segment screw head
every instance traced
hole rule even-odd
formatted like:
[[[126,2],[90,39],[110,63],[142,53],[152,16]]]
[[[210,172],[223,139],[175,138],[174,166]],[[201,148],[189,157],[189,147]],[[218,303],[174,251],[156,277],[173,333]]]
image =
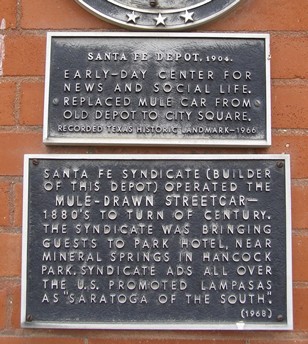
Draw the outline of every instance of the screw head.
[[[54,106],[55,105],[58,105],[59,103],[59,99],[58,98],[54,98],[52,102]]]
[[[277,320],[278,322],[282,322],[284,319],[283,314],[282,316],[281,314],[277,316]]]
[[[32,162],[34,166],[40,165],[39,164],[39,160],[35,159],[33,159]]]
[[[28,322],[32,322],[33,320],[33,316],[30,314],[26,316],[27,323]]]
[[[278,168],[282,168],[284,165],[285,164],[281,161],[278,161],[276,165],[277,165]]]
[[[261,101],[257,99],[258,100],[255,100],[254,104],[256,107],[260,107],[261,105]]]

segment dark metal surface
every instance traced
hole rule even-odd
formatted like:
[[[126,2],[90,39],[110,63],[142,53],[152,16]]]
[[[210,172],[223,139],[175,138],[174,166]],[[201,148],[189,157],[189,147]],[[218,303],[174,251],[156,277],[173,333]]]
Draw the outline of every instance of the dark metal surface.
[[[50,38],[50,63],[46,72],[45,142],[52,144],[126,144],[221,145],[232,146],[236,145],[265,146],[270,145],[270,115],[268,49],[267,36],[248,37],[244,35],[234,35],[227,37],[217,35],[207,37],[200,35],[171,36],[162,34],[159,38],[155,36],[91,36],[65,35],[60,36],[56,34]]]
[[[156,326],[160,328],[168,327],[187,328],[195,326],[217,328],[242,324],[267,328],[279,324],[283,326],[290,322],[287,306],[289,276],[287,272],[287,225],[288,199],[286,182],[287,167],[283,158],[208,158],[188,159],[182,158],[103,158],[87,157],[76,159],[58,156],[29,159],[27,166],[28,171],[27,222],[24,234],[27,238],[25,280],[26,287],[25,302],[26,325],[61,327],[77,326],[84,328],[90,325],[99,328],[129,326],[136,328]]]
[[[140,0],[76,0],[77,3],[93,14],[100,18],[130,29],[155,30],[162,30],[166,31],[171,30],[178,30],[191,28],[214,19],[228,11],[239,4],[240,0],[192,0],[188,1],[160,0],[148,0],[144,1]]]

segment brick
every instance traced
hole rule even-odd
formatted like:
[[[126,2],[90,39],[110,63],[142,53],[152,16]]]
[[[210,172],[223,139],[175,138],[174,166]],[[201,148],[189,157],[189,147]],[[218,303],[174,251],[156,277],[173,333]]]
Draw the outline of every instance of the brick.
[[[3,65],[3,76],[43,76],[45,67],[45,53],[46,47],[45,41],[46,41],[45,37],[37,36],[19,35],[21,36],[7,36],[5,39],[5,57]]]
[[[207,30],[230,30],[230,26],[234,30],[249,30],[253,31],[282,30],[307,30],[308,26],[307,18],[306,14],[308,10],[307,2],[300,0],[294,0],[291,2],[288,0],[259,0],[258,2],[244,1],[235,9],[227,14],[223,19],[218,20],[205,24],[199,28]],[[43,2],[39,0],[23,0],[23,15],[21,21],[21,26],[26,29],[57,29],[86,28],[91,29],[95,28],[106,29],[114,29],[118,27],[108,23],[97,18],[72,1],[66,0],[46,0]]]
[[[279,339],[275,340],[252,340],[251,339],[250,344],[308,344],[308,339]]]
[[[0,0],[0,7],[1,11],[0,16],[0,25],[2,22],[2,28],[6,29],[9,28],[15,28],[16,26],[16,19],[17,5],[16,7],[17,1],[15,0]],[[4,21],[4,22],[1,21],[5,20]]]
[[[23,0],[23,15],[21,21],[21,26],[26,29],[52,29],[93,28],[99,28],[104,29],[115,28],[114,26],[99,19],[85,10],[75,2],[70,0]]]
[[[307,331],[308,329],[308,318],[307,314],[308,294],[308,289],[306,288],[295,288],[293,289],[294,301],[294,330],[297,331]]]
[[[84,343],[83,339],[75,338],[70,338],[48,337],[27,337],[23,336],[25,337],[0,337],[0,344],[56,344],[54,343],[61,344],[84,344]]]
[[[308,211],[307,207],[308,201],[308,185],[293,185],[292,188],[292,222],[293,228],[299,229],[304,228],[308,228]]]
[[[6,288],[2,288],[1,286],[0,291],[0,329],[4,329],[6,327],[7,317],[7,310],[6,308],[7,304],[8,292]]]
[[[205,24],[199,28],[207,30],[230,30],[230,26],[234,30],[268,31],[269,30],[307,30],[308,26],[307,17],[308,6],[306,1],[298,0],[288,1],[290,0],[260,0],[257,2],[249,1],[243,2],[235,9],[227,14],[223,19],[218,20]],[[39,0],[23,0],[23,13],[21,21],[21,26],[26,29],[48,29],[93,28],[113,29],[117,27],[104,21],[102,21],[86,11],[77,4],[72,1],[66,0],[45,0],[44,2]]]
[[[258,2],[257,11],[253,14],[258,18],[262,18],[261,20],[257,20],[260,26],[259,29],[274,30],[308,30],[308,22],[306,14],[308,10],[308,4],[306,1],[298,0],[294,0],[291,2],[288,0],[259,0]],[[264,26],[264,22],[266,23]]]
[[[215,21],[200,27],[209,30],[225,30],[229,31],[231,27],[234,30],[262,31],[263,32],[277,30],[297,31],[302,30],[307,30],[308,24],[307,16],[308,6],[307,1],[299,0],[259,0],[257,1],[244,1],[234,10],[216,21]]]
[[[308,36],[280,36],[272,36],[271,41],[271,53],[272,57],[271,62],[271,72],[272,78],[287,78],[291,79],[296,78],[303,79],[307,79],[308,77],[307,61],[308,57]]]
[[[94,338],[96,339],[89,339],[89,343],[87,344],[104,344],[108,342],[108,344],[197,344],[201,343],[201,341],[197,339],[196,340],[192,339],[136,339],[126,339],[120,340],[122,339],[115,340],[117,339],[108,339],[106,342],[106,339],[98,339]],[[244,340],[220,340],[212,339],[214,340],[207,339],[209,340],[202,340],[202,344],[243,344],[247,342]]]
[[[14,200],[13,219],[13,223],[14,227],[21,227],[22,223],[22,210],[23,190],[23,186],[21,183],[17,183],[19,184],[14,185]]]
[[[20,275],[21,261],[21,235],[14,234],[0,233],[0,248],[1,256],[6,258],[0,261],[0,276],[11,277]]]
[[[265,149],[261,149],[257,151],[258,153],[273,154],[290,154],[291,162],[291,176],[295,179],[299,179],[308,178],[308,136],[297,136],[283,135],[279,136],[277,135],[273,135],[272,140],[272,147]]]
[[[21,102],[20,119],[19,121],[21,125],[43,125],[43,117],[44,95],[44,83],[23,83],[21,87]]]
[[[0,85],[0,126],[7,126],[14,125],[15,123],[14,112],[15,100],[16,88],[16,84],[12,82],[1,82]]]
[[[35,133],[29,132],[23,133],[9,132],[11,133],[4,132],[0,133],[0,147],[5,147],[6,149],[0,150],[0,161],[3,162],[0,166],[0,175],[19,176],[23,175],[23,160],[25,154],[45,154],[49,152],[61,154],[71,154],[76,153],[80,154],[89,152],[87,147],[72,147],[68,146],[48,147],[42,143],[42,133]]]
[[[5,183],[1,182],[0,185],[0,205],[1,203],[0,212],[0,226],[9,226],[10,224],[10,218],[9,201],[9,197],[10,187],[9,183]]]
[[[304,84],[300,85],[291,83],[293,84],[275,85],[272,89],[272,128],[294,128],[296,129],[301,128],[308,128],[308,96],[307,98],[308,90],[308,85]]]
[[[20,328],[20,324],[21,304],[21,289],[20,285],[16,285],[12,287],[11,287],[10,291],[11,305],[11,313],[10,311],[11,317],[9,323],[9,328],[17,329]]]
[[[0,166],[0,175],[22,175],[23,169],[23,158],[24,154],[31,153],[39,153],[46,152],[46,149],[42,142],[42,135],[35,133],[0,133],[0,146],[7,148],[0,150],[0,160],[2,163]]]
[[[308,249],[307,251],[308,243],[308,237],[304,236],[294,236],[293,239],[293,281],[302,282],[307,282],[308,280],[308,271],[307,267],[308,263]]]
[[[0,280],[0,329],[8,329],[12,327],[11,325],[12,310],[12,306],[17,306],[18,310],[18,315],[16,311],[16,313],[18,320],[16,328],[20,328],[20,286],[17,281],[12,280],[8,280],[4,281],[4,282]]]

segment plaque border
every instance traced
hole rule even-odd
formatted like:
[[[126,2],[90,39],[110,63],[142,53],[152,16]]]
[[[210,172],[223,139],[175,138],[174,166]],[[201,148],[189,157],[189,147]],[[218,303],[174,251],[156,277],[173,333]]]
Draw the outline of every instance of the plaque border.
[[[45,154],[28,154],[24,156],[23,199],[22,247],[22,263],[21,294],[21,325],[23,328],[74,329],[106,329],[129,330],[293,330],[293,306],[292,271],[292,234],[291,211],[291,187],[290,156],[285,154],[272,154],[266,155],[262,154],[250,155],[233,154],[215,155],[202,155],[184,154],[172,155],[164,154],[160,155],[154,154],[145,155],[137,154],[128,155],[117,154],[103,155],[97,154],[81,155],[53,154],[49,155]],[[181,323],[167,324],[162,322],[142,323],[126,323],[122,322],[114,323],[76,323],[60,321],[59,322],[31,321],[27,321],[26,306],[27,288],[28,222],[29,164],[31,159],[48,159],[53,160],[57,159],[72,160],[78,159],[83,160],[131,160],[197,160],[261,160],[283,160],[285,165],[285,177],[286,219],[285,227],[286,231],[286,298],[287,322],[274,324],[245,322],[203,323]]]
[[[97,146],[101,145],[148,146],[197,146],[220,147],[267,147],[271,146],[271,70],[270,62],[271,58],[270,49],[270,35],[266,33],[228,33],[224,32],[216,33],[141,33],[113,32],[47,32],[45,76],[44,106],[43,133],[43,143],[47,145],[90,145]],[[51,64],[51,55],[52,39],[59,37],[79,37],[83,38],[88,37],[107,38],[114,37],[126,39],[132,38],[200,38],[243,39],[264,39],[265,53],[264,59],[266,75],[265,74],[266,81],[264,86],[266,91],[265,126],[265,138],[260,140],[246,139],[211,139],[189,138],[185,139],[181,138],[167,139],[159,138],[155,139],[151,138],[122,138],[116,134],[111,138],[97,137],[93,137],[78,138],[73,136],[64,138],[64,137],[55,138],[50,136],[48,127],[49,109],[50,68]]]

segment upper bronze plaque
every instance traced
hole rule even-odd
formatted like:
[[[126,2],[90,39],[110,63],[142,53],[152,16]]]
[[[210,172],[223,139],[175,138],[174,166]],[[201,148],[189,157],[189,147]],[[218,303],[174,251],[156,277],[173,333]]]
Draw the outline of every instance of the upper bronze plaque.
[[[74,0],[79,4],[92,13],[100,18],[130,29],[157,30],[179,30],[194,27],[208,21],[212,20],[226,12],[238,4],[242,0]]]

